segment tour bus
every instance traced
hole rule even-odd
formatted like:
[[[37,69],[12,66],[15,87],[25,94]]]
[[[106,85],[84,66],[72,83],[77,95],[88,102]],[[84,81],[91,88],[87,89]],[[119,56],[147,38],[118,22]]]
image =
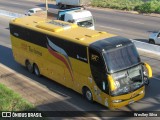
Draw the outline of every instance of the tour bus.
[[[49,20],[35,16],[28,16],[21,18],[17,18],[10,21],[10,34],[14,59],[19,63],[27,68],[29,72],[33,73],[38,76],[42,75],[73,90],[83,95],[90,102],[95,101],[111,109],[119,108],[127,105],[139,100],[143,98],[145,94],[145,81],[151,77],[152,77],[152,71],[150,66],[146,63],[141,62],[140,57],[133,43],[128,39],[105,32],[97,31],[79,27],[77,25],[57,20]]]

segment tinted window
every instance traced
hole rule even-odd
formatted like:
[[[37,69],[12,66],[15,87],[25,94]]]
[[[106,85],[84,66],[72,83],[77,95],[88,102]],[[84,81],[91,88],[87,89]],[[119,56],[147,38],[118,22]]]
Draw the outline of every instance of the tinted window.
[[[34,11],[33,10],[29,10],[30,13],[34,13]]]
[[[27,41],[40,46],[43,47],[47,48],[46,47],[46,41],[47,43],[46,35],[42,33],[28,29],[26,29],[27,37]]]
[[[95,82],[99,88],[103,91],[108,94],[109,93],[108,80],[107,82],[106,71],[104,61],[102,56],[101,53],[100,53],[95,50],[90,48],[89,51],[89,53],[90,65],[93,78],[95,81]]]
[[[25,28],[18,26],[10,24],[10,33],[14,36],[18,38],[26,40],[27,39],[27,35],[25,29]]]
[[[52,44],[63,51],[69,56],[71,57],[87,63],[88,63],[87,54],[87,47],[79,44],[74,43],[69,41],[63,40],[63,39],[51,36],[48,36],[47,39],[52,42]]]
[[[10,24],[10,31],[12,35],[23,40],[27,41],[40,46],[43,47],[47,48],[48,39],[49,40],[56,46],[60,48],[67,53],[67,55],[71,57],[87,63],[88,63],[87,54],[87,47],[82,45],[78,44],[68,41],[67,41],[63,39],[52,36],[48,36],[43,33],[42,33],[32,30],[18,26]]]
[[[138,53],[134,45],[132,44],[130,44],[130,45],[117,48],[105,51],[103,54],[107,65],[108,67],[109,72],[112,72],[119,71],[119,70],[127,68],[137,64],[140,63],[140,58]]]

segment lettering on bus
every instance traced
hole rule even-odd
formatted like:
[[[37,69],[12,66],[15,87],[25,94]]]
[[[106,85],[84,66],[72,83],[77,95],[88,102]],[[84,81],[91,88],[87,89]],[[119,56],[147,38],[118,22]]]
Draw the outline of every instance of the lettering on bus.
[[[30,46],[28,46],[29,50],[29,52],[33,53],[37,55],[42,56],[42,52],[39,51],[34,48],[33,48]]]
[[[27,51],[27,46],[28,48],[27,44],[22,43],[21,45],[21,49]]]
[[[100,58],[96,55],[91,54],[93,55],[91,55],[91,60],[96,61],[100,60],[98,59]]]

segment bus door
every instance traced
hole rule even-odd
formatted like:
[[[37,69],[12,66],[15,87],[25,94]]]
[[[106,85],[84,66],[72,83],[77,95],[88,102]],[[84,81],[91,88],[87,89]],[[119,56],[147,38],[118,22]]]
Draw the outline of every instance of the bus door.
[[[107,100],[109,96],[109,85],[107,79],[105,63],[103,59],[102,54],[95,50],[91,48],[90,47],[89,52],[90,66],[93,79],[94,79],[96,85],[94,85],[94,91],[93,95],[94,93],[96,97],[95,98],[97,101],[102,103],[102,102],[106,104],[107,104],[106,107],[107,105],[108,107],[108,102],[106,102],[106,98]]]

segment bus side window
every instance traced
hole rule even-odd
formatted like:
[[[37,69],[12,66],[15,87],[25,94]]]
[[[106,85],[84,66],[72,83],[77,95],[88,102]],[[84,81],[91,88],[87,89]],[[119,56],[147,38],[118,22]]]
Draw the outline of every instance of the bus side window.
[[[10,24],[10,31],[12,35],[18,38],[25,40],[27,39],[25,32],[25,28],[14,25]]]
[[[106,75],[105,63],[104,63],[102,55],[98,52],[97,51],[90,48],[89,51],[89,57],[91,70],[93,78],[95,81],[97,85],[100,89],[108,94],[109,92],[108,83]]]

